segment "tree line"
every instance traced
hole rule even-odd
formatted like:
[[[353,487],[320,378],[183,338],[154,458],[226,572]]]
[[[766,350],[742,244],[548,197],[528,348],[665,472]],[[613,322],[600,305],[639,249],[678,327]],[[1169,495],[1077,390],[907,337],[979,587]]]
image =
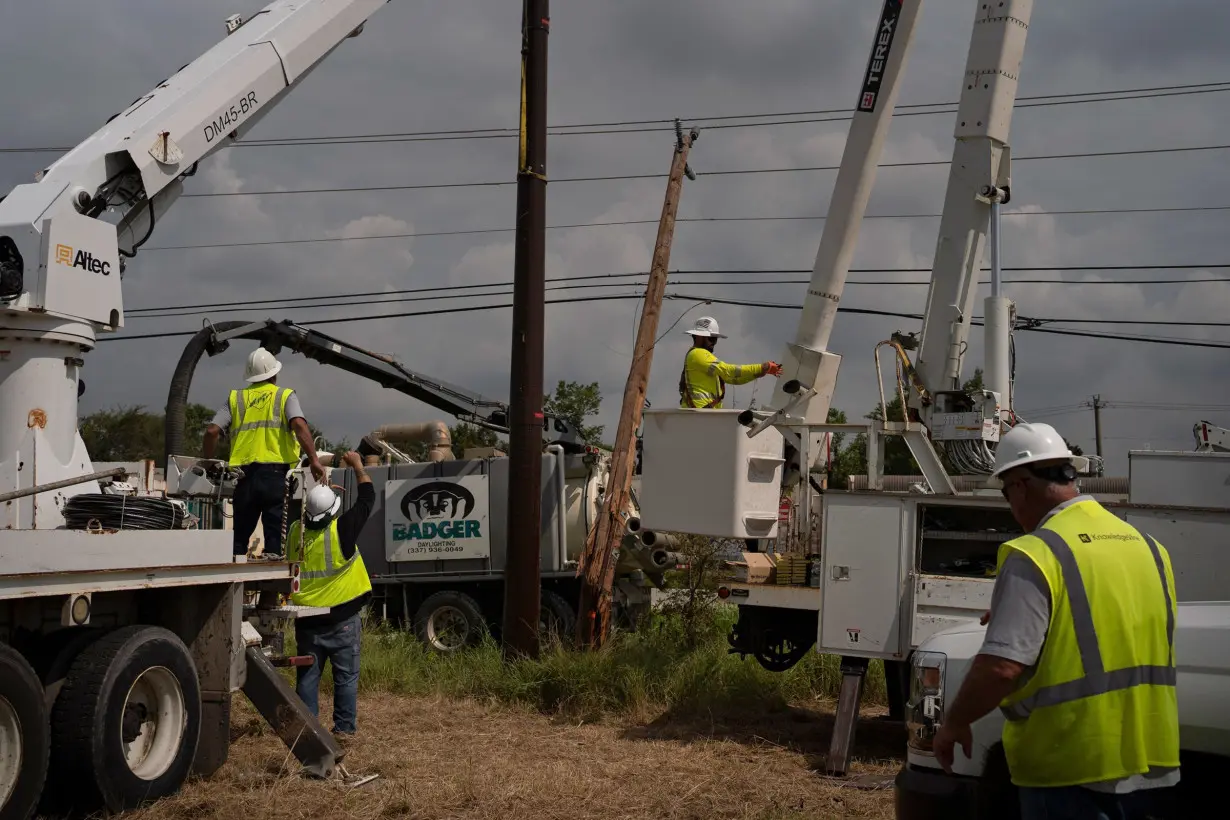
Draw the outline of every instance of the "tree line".
[[[160,465],[164,460],[165,414],[151,411],[139,404],[97,411],[86,416],[79,423],[80,432],[93,462],[123,462],[153,460]],[[601,446],[605,426],[586,423],[599,413],[602,398],[598,383],[581,383],[561,380],[554,391],[544,396],[544,410],[567,419],[579,429],[587,442]],[[449,427],[455,457],[461,458],[466,448],[495,447],[507,452],[508,443],[491,430],[463,422]],[[200,457],[205,426],[214,417],[215,409],[203,404],[191,403],[185,409],[185,452],[177,455]],[[332,440],[309,421],[310,432],[318,442],[318,452],[340,454],[356,446],[348,437]],[[415,444],[406,454],[417,460],[427,460],[427,444]],[[229,454],[229,441],[222,437],[216,457],[225,459]]]

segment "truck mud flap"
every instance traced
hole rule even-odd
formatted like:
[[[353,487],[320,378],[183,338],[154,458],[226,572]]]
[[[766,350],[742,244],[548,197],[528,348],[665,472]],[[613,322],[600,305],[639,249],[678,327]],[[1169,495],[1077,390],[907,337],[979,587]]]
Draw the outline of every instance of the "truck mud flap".
[[[306,773],[322,779],[332,779],[345,754],[330,732],[323,727],[257,645],[246,648],[247,679],[242,690],[291,752],[302,765]]]

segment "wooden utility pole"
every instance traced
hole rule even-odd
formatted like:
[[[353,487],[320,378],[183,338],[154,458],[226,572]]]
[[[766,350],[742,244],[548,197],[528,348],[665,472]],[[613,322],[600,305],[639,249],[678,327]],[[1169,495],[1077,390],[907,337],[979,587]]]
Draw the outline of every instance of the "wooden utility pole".
[[[503,646],[505,657],[537,657],[539,649],[541,503],[545,282],[547,90],[547,39],[549,31],[548,0],[523,0],[520,134],[518,162],[509,428],[510,432],[507,537],[503,623]]]
[[[601,646],[609,633],[611,600],[615,564],[614,554],[625,532],[623,513],[627,508],[636,455],[634,434],[641,421],[661,308],[666,288],[671,246],[684,176],[695,179],[687,162],[690,149],[699,134],[694,127],[686,137],[676,119],[676,143],[633,355],[624,393],[603,508],[588,536],[578,573],[583,575],[577,631],[578,643],[591,648]]]
[[[1100,399],[1100,395],[1093,395],[1091,404],[1094,414],[1095,436],[1095,449],[1096,453],[1099,458],[1103,457],[1103,444],[1100,411],[1105,405]]]

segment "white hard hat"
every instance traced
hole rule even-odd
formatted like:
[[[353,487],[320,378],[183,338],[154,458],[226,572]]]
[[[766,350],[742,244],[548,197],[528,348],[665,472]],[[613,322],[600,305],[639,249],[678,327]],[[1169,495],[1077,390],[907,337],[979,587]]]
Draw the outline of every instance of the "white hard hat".
[[[718,322],[714,318],[705,316],[697,319],[692,329],[685,331],[686,334],[696,337],[727,338],[720,331]]]
[[[330,487],[323,485],[314,486],[308,493],[305,504],[306,517],[312,524],[320,524],[328,521],[335,517],[340,509],[342,500]]]
[[[245,381],[251,383],[264,381],[274,377],[281,369],[282,365],[269,351],[262,347],[259,347],[248,356],[245,372]]]
[[[1004,434],[996,447],[994,464],[991,476],[997,478],[1013,468],[1037,462],[1062,459],[1066,459],[1073,464],[1076,458],[1070,450],[1061,435],[1050,425],[1043,423],[1019,423]]]

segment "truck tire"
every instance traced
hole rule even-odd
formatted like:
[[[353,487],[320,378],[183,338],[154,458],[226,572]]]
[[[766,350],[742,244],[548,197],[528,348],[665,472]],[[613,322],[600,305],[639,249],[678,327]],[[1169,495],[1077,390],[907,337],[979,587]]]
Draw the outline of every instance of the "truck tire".
[[[48,758],[50,743],[47,710],[41,685],[35,672],[22,655],[7,645],[0,643],[0,820],[26,820],[33,813],[44,787],[49,765]]]
[[[414,619],[415,635],[430,648],[440,653],[451,653],[476,644],[481,638],[486,626],[480,606],[472,597],[457,591],[447,590],[432,594],[417,609]]]
[[[539,627],[542,639],[546,641],[556,641],[566,646],[570,644],[575,636],[577,617],[572,605],[559,594],[543,589],[540,594],[541,612]]]
[[[51,722],[53,744],[52,767],[56,781],[66,785],[57,792],[71,795],[72,808],[94,810],[100,804],[112,812],[129,810],[177,792],[192,768],[201,729],[201,697],[197,671],[189,650],[175,634],[161,627],[127,626],[108,633],[84,649],[72,662],[52,711]]]

